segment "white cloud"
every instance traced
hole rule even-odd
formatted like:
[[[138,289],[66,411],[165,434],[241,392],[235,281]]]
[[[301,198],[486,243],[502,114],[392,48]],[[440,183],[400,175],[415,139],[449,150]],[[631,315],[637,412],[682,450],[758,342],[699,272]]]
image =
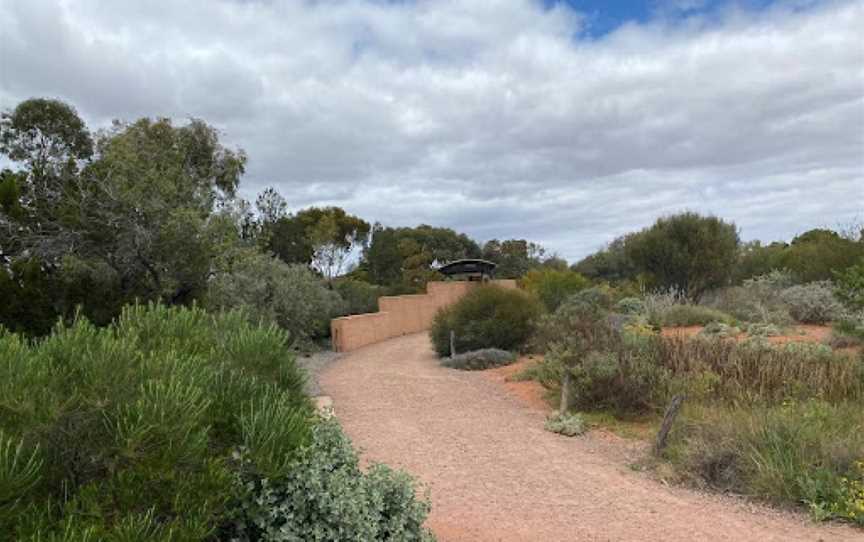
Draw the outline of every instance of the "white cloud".
[[[563,7],[549,10],[530,0],[427,0],[414,3],[273,1],[56,2],[0,0],[0,99],[4,108],[32,95],[57,96],[72,102],[95,127],[112,118],[201,116],[224,130],[226,139],[245,148],[251,156],[245,194],[276,184],[294,206],[335,203],[372,220],[403,225],[425,222],[453,227],[480,238],[524,236],[541,242],[573,260],[619,234],[646,225],[661,214],[689,208],[736,220],[746,238],[786,238],[810,227],[847,221],[864,211],[864,9],[861,2],[833,2],[815,6],[784,5],[757,12],[731,8],[713,19],[664,17],[651,24],[629,24],[599,39],[580,38],[581,15]]]

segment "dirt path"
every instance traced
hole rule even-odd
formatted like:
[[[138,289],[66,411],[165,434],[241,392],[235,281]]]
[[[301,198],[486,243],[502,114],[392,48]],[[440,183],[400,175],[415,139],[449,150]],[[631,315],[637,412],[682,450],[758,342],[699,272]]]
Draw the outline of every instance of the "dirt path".
[[[320,380],[324,392],[333,398],[337,417],[368,460],[379,461],[410,471],[430,487],[433,509],[428,523],[441,542],[502,541],[694,541],[698,540],[771,541],[864,540],[864,532],[837,525],[815,525],[802,516],[775,511],[733,499],[665,486],[629,469],[620,454],[610,453],[610,441],[597,434],[570,439],[543,431],[543,412],[508,393],[500,383],[481,374],[440,368],[425,334],[415,334],[350,352],[325,369]]]

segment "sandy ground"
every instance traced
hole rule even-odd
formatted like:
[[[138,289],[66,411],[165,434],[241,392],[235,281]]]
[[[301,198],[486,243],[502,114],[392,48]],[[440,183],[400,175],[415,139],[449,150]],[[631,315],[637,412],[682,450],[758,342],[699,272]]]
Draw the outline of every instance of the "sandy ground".
[[[384,462],[411,472],[429,487],[433,508],[428,523],[442,542],[501,541],[771,541],[864,540],[864,532],[840,525],[816,525],[802,515],[776,511],[738,499],[666,486],[628,468],[628,451],[603,432],[592,432],[582,437],[567,438],[542,430],[546,407],[529,398],[525,399],[503,385],[504,377],[442,368],[436,361],[426,334],[414,334],[346,353],[324,369],[319,379],[324,392],[333,398],[336,414],[367,460]]]

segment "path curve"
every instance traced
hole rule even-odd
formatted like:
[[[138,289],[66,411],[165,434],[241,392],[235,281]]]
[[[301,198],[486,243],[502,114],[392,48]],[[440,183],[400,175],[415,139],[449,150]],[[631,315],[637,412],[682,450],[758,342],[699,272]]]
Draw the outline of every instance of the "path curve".
[[[366,460],[383,462],[409,471],[430,487],[433,507],[428,523],[441,542],[504,541],[697,541],[807,541],[864,540],[863,532],[840,525],[815,525],[803,516],[776,511],[735,499],[665,486],[629,469],[621,457],[609,453],[609,442],[598,435],[568,438],[543,431],[544,413],[517,400],[499,384],[480,373],[445,369],[437,363],[425,332],[394,339],[350,352],[325,369],[320,378],[324,392],[333,398],[336,415]]]

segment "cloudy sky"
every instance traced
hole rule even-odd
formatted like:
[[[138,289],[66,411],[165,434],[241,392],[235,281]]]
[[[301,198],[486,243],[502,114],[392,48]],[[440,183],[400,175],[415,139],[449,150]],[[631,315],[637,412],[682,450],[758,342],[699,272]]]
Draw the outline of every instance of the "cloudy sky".
[[[93,128],[106,126],[112,118],[133,119],[143,116],[201,117],[220,129],[228,143],[244,148],[251,158],[242,193],[250,199],[265,186],[276,186],[294,209],[312,205],[339,205],[367,219],[393,225],[433,224],[461,230],[478,239],[523,237],[538,241],[572,261],[600,247],[619,234],[650,224],[658,216],[686,209],[715,214],[736,221],[744,239],[786,239],[812,227],[849,223],[864,214],[864,1],[828,1],[584,0],[425,0],[409,1],[273,0],[95,1],[0,0],[0,106],[5,109],[30,96],[54,96],[74,104]]]

